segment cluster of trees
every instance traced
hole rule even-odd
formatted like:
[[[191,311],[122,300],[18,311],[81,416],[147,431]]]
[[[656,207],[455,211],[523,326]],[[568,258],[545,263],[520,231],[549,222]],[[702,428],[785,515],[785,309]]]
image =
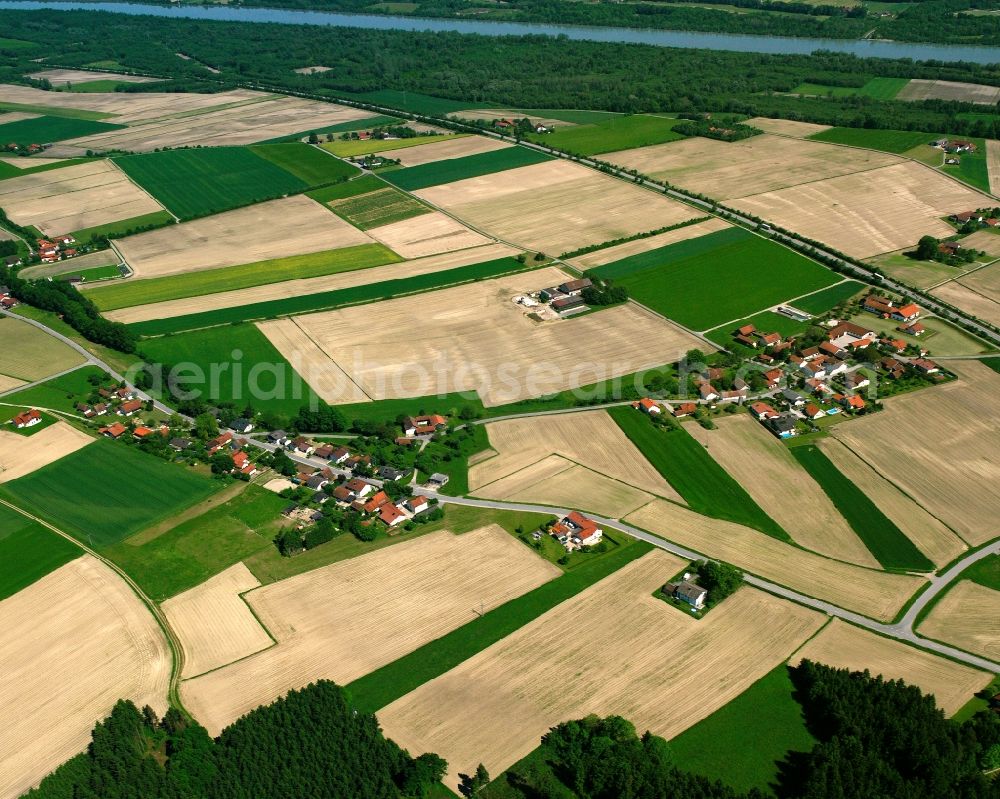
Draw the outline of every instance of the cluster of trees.
[[[131,702],[119,701],[108,718],[95,726],[88,750],[64,764],[27,795],[31,799],[227,799],[288,799],[292,797],[379,799],[425,796],[446,772],[446,762],[432,753],[413,758],[382,733],[374,716],[359,713],[351,707],[343,690],[332,682],[321,681],[253,711],[230,725],[213,741],[205,729],[172,708],[161,721],[148,706],[141,711]]]
[[[403,102],[411,108],[436,113],[458,110],[478,102],[537,108],[588,108],[626,112],[667,110],[683,112],[711,111],[802,119],[832,125],[942,131],[957,135],[1000,137],[1000,120],[960,114],[983,109],[966,103],[934,101],[903,103],[866,97],[800,98],[786,94],[808,78],[827,84],[858,77],[908,77],[1000,84],[1000,66],[859,58],[845,54],[781,55],[674,49],[578,41],[559,41],[529,36],[496,38],[445,33],[332,29],[320,27],[218,22],[92,14],[87,12],[2,11],[0,17],[6,36],[49,43],[53,25],[74,34],[60,39],[55,56],[68,67],[111,58],[135,70],[188,81],[205,72],[195,62],[176,58],[179,51],[213,64],[222,72],[212,78],[220,87],[259,82],[273,87],[334,97],[355,92],[363,99],[388,87],[401,94],[377,94],[371,100]],[[305,77],[291,71],[305,63],[324,63],[332,71]],[[0,64],[30,68],[27,56],[0,53]],[[759,14],[721,14],[746,24]],[[0,68],[0,74],[23,83],[15,69]],[[450,104],[428,101],[422,94],[456,101]],[[560,3],[566,14],[582,4]],[[616,8],[615,4],[597,4],[594,8]],[[147,90],[158,84],[134,84]]]
[[[0,240],[0,257],[8,257],[17,254],[17,242],[12,239],[6,239],[4,240]]]
[[[709,597],[713,605],[718,603],[734,593],[743,583],[744,575],[742,571],[733,565],[718,561],[707,561],[703,560],[695,562],[694,567],[698,575],[698,584],[709,592]]]
[[[19,278],[9,267],[0,267],[0,282],[8,287],[13,295],[19,300],[40,309],[57,313],[73,328],[89,341],[127,353],[135,353],[137,337],[126,325],[104,319],[94,304],[66,281],[30,281]]]
[[[593,285],[582,290],[581,297],[588,306],[605,306],[617,304],[627,301],[629,297],[626,287],[613,285],[610,281],[595,280]]]
[[[682,122],[674,126],[674,131],[687,136],[699,136],[728,142],[732,142],[746,139],[764,133],[760,129],[744,124],[737,123],[731,124],[716,123],[706,117]]]
[[[915,259],[925,261],[936,261],[950,265],[958,265],[972,263],[982,253],[972,248],[963,247],[953,252],[944,251],[940,248],[941,240],[925,234],[918,242],[917,249],[912,253]]]

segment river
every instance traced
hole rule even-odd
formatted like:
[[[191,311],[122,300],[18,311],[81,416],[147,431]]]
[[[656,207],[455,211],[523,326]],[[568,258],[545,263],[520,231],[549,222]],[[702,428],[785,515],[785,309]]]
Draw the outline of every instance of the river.
[[[508,22],[462,19],[443,19],[241,7],[177,5],[170,6],[109,2],[47,2],[43,0],[0,0],[0,8],[18,10],[50,9],[55,10],[99,10],[123,14],[243,22],[322,25],[384,30],[441,31],[498,36],[535,34],[602,42],[635,43],[667,47],[725,50],[774,54],[808,54],[820,49],[853,54],[861,57],[908,58],[917,60],[966,61],[984,64],[1000,63],[1000,47],[911,43],[876,40],[847,40],[750,35]]]

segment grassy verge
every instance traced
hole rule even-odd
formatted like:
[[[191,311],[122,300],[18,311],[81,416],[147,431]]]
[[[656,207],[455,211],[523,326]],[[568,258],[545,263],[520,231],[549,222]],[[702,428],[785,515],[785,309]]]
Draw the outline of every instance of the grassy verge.
[[[791,451],[795,458],[820,486],[881,565],[887,569],[933,572],[935,567],[891,520],[887,518],[867,496],[835,467],[818,447],[811,445],[793,447]]]
[[[504,258],[412,277],[372,283],[338,290],[192,314],[167,319],[144,321],[129,326],[143,336],[155,336],[216,326],[330,309],[346,306],[390,299],[396,296],[423,292],[457,284],[482,280],[535,267],[526,267],[514,258]]]
[[[661,429],[629,406],[620,406],[607,411],[626,435],[667,482],[679,492],[692,510],[705,515],[746,525],[786,542],[791,542],[790,536],[760,508],[740,485],[705,452],[704,448],[680,426],[673,429]]]
[[[782,663],[737,697],[669,742],[678,768],[721,781],[740,791],[748,791],[754,788],[767,792],[778,776],[780,762],[791,752],[809,752],[816,741],[806,728],[801,708],[793,696],[794,690],[787,666]]]
[[[384,245],[377,243],[371,243],[314,253],[286,257],[221,268],[147,279],[139,281],[129,280],[88,291],[87,296],[103,311],[224,292],[291,280],[323,276],[370,268],[404,260]]]
[[[645,554],[653,548],[650,544],[629,539],[626,543],[602,556],[539,587],[487,613],[473,621],[419,648],[413,652],[349,684],[347,689],[356,708],[363,712],[374,712],[432,679],[446,672],[527,624],[554,607]]]

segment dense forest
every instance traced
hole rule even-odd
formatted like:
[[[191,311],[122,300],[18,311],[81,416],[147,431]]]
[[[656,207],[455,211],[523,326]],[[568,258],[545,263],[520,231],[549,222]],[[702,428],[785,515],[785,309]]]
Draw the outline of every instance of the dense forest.
[[[453,101],[432,106],[419,99],[422,113],[443,113],[481,104],[531,108],[585,108],[626,112],[666,111],[683,112],[712,111],[783,117],[837,125],[945,132],[957,135],[1000,137],[1000,116],[988,117],[985,107],[945,101],[897,102],[862,96],[804,98],[786,94],[803,82],[852,87],[872,77],[930,78],[1000,85],[1000,66],[857,58],[842,54],[772,55],[588,42],[533,36],[497,38],[449,33],[421,33],[136,17],[91,12],[11,11],[0,11],[0,24],[6,37],[44,42],[50,65],[77,66],[110,61],[129,69],[175,78],[170,89],[254,84],[334,98],[344,96],[392,105],[407,105],[401,92],[424,94]],[[0,80],[24,81],[23,71],[36,68],[27,53],[0,50]],[[309,76],[295,74],[292,69],[313,64],[331,67],[331,71]],[[199,61],[221,70],[219,75],[208,74]],[[156,85],[137,84],[128,90],[148,91]],[[50,36],[54,26],[62,33],[56,41]],[[194,57],[190,60],[177,58],[177,51]]]
[[[204,728],[171,709],[161,721],[149,707],[141,711],[131,702],[119,701],[108,718],[95,727],[88,750],[63,765],[25,796],[35,799],[289,799],[296,797],[359,799],[396,799],[400,797],[423,797],[444,774],[446,763],[431,753],[414,759],[383,735],[374,716],[354,712],[341,688],[331,682],[321,681],[251,712],[231,725],[214,742]]]
[[[67,762],[26,795],[30,799],[335,799],[398,799],[442,794],[439,782],[447,770],[445,761],[431,753],[414,758],[383,735],[374,716],[356,713],[344,691],[331,682],[321,681],[247,714],[212,740],[204,729],[172,708],[161,721],[152,710],[120,700],[109,718],[95,726],[89,750]],[[804,661],[790,672],[808,727],[817,742],[811,752],[791,755],[782,766],[774,794],[781,799],[1000,799],[1000,784],[983,773],[1000,766],[1000,715],[986,710],[960,725],[945,718],[931,698],[910,685]],[[765,799],[759,790],[743,794],[715,781],[683,771],[673,762],[669,743],[647,732],[640,736],[629,721],[613,715],[604,719],[593,717],[561,723],[544,736],[538,750],[483,790],[489,776],[482,767],[466,779],[466,794],[529,799],[657,799],[682,796],[686,799]]]

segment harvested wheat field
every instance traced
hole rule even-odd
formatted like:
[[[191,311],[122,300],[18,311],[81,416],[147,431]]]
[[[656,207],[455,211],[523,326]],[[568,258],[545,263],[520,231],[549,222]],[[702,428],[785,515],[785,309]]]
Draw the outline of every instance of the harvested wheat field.
[[[273,642],[239,594],[261,586],[243,563],[237,563],[201,584],[163,602],[161,606],[170,624],[180,638],[185,657],[182,678],[190,678],[233,662],[271,646]]]
[[[0,182],[0,204],[15,223],[24,226],[35,226],[45,234],[58,235],[163,210],[162,206],[128,179],[110,160],[99,160],[91,162],[12,178]]]
[[[885,153],[849,149],[820,142],[793,139],[766,134],[731,143],[700,137],[608,154],[601,157],[610,162],[721,200],[725,200],[760,193],[899,163],[902,159]]]
[[[90,436],[63,421],[59,422],[40,430],[29,437],[6,431],[0,431],[0,483],[8,482],[29,474],[79,449],[93,441]]]
[[[379,155],[392,159],[399,159],[403,166],[410,167],[447,159],[459,158],[511,147],[511,144],[482,136],[472,135],[458,135],[449,140],[382,152]]]
[[[188,709],[214,735],[242,714],[287,692],[323,677],[347,684],[488,611],[558,576],[561,572],[502,529],[493,525],[458,536],[442,531],[315,570],[254,590],[245,597],[262,623],[278,642],[277,646],[182,684],[182,693]]]
[[[1000,506],[1000,430],[995,421],[1000,415],[1000,375],[976,361],[949,361],[949,367],[961,379],[946,385],[887,399],[883,412],[834,427],[832,434],[887,479],[958,533],[969,544],[976,546],[1000,535],[1000,520],[996,511]]]
[[[10,391],[26,384],[25,381],[2,374],[0,374],[0,393]]]
[[[558,455],[569,461],[644,491],[682,503],[682,498],[647,461],[604,410],[593,410],[505,420],[489,423],[487,429],[491,445],[498,455],[473,466],[469,471],[469,487],[475,493],[480,493],[484,487],[502,478],[513,477],[505,485],[505,490],[515,492],[530,488],[530,482],[514,483],[521,471],[533,468],[533,480],[543,480],[556,474],[556,462],[547,458],[551,455]],[[546,458],[546,468],[538,463]]]
[[[369,112],[328,103],[289,97],[260,95],[226,103],[221,99],[216,100],[216,105],[182,117],[171,109],[165,110],[162,116],[125,129],[111,131],[58,143],[49,151],[60,156],[81,156],[90,148],[97,151],[122,150],[136,152],[148,152],[157,148],[185,146],[230,146],[251,144],[296,133],[303,130],[318,129],[370,116]]]
[[[979,276],[979,272],[993,272],[980,277],[979,283],[992,282],[994,277],[1000,274],[997,265],[979,270],[960,282],[956,280],[945,283],[933,289],[929,293],[960,309],[994,325],[1000,325],[1000,295],[995,299],[982,290],[978,290],[964,284],[971,283],[971,278]],[[928,345],[932,350],[934,345]]]
[[[986,140],[986,152],[990,190],[993,195],[1000,196],[1000,141],[994,140]]]
[[[20,85],[0,84],[0,93],[5,102],[52,108],[89,110],[111,115],[110,123],[125,124],[194,112],[202,112],[208,109],[231,105],[238,102],[261,101],[275,96],[255,91],[239,89],[215,94],[189,93],[126,93],[122,92],[84,93],[53,92]]]
[[[520,502],[578,509],[613,518],[619,518],[654,499],[653,495],[574,463],[558,455],[551,455],[534,464],[475,490],[476,496]]]
[[[761,508],[790,534],[795,543],[821,554],[859,565],[879,569],[880,565],[836,508],[818,483],[801,467],[787,448],[761,425],[747,414],[718,420],[717,430],[708,431],[698,425],[687,425],[689,433],[704,446],[712,458],[740,483]]]
[[[115,242],[124,259],[135,272],[135,279],[158,277],[206,270],[369,243],[370,238],[305,195],[295,195],[127,237]]]
[[[358,386],[338,364],[334,361],[311,339],[306,335],[293,317],[258,323],[258,328],[281,353],[286,353],[290,364],[295,371],[316,394],[329,404],[345,404],[372,401],[370,397]]]
[[[895,99],[915,101],[931,99],[977,103],[994,105],[1000,101],[1000,87],[977,84],[939,80],[913,79],[898,93]]]
[[[912,246],[923,234],[946,238],[955,230],[941,219],[956,210],[979,207],[988,201],[985,196],[921,164],[906,162],[860,173],[811,182],[803,185],[741,198],[730,204],[737,209],[752,213],[777,224],[833,246],[853,257],[864,258]]]
[[[494,236],[534,250],[556,254],[676,224],[699,215],[693,209],[632,184],[562,160],[551,161],[508,170],[416,191],[416,195]]]
[[[898,641],[881,636],[834,618],[827,627],[798,651],[789,662],[794,665],[805,658],[837,668],[846,668],[857,671],[868,669],[874,676],[880,674],[887,679],[901,679],[935,696],[938,706],[949,716],[958,710],[979,690],[988,684],[992,675],[923,651]]]
[[[368,231],[368,235],[387,246],[404,258],[412,259],[489,244],[491,240],[467,227],[451,217],[439,212],[435,211],[397,222],[377,227]]]
[[[939,566],[949,563],[968,549],[964,542],[951,530],[878,473],[840,442],[832,438],[823,438],[816,443],[838,470],[858,487],[929,559]]]
[[[828,601],[878,620],[891,620],[912,595],[927,583],[923,577],[881,572],[837,561],[791,546],[743,525],[706,517],[672,503],[656,500],[626,517],[624,521],[711,557],[731,562],[749,572],[810,596]]]
[[[25,76],[37,80],[48,80],[52,85],[60,88],[71,84],[92,82],[102,80],[113,80],[120,83],[146,83],[155,82],[160,79],[101,71],[91,71],[76,69],[70,69],[52,68],[33,73]]]
[[[757,117],[748,120],[744,123],[762,130],[766,133],[801,138],[806,138],[810,136],[830,129],[831,126],[791,120]]]
[[[127,323],[172,317],[224,308],[228,308],[363,285],[384,280],[392,280],[441,271],[515,255],[520,251],[506,245],[494,244],[482,247],[366,269],[354,270],[326,276],[293,280],[214,294],[131,307],[105,313],[106,318]]]
[[[84,357],[64,343],[28,322],[0,315],[0,373],[29,382],[62,372],[84,363]]]
[[[451,670],[377,712],[386,734],[415,755],[428,751],[439,753],[449,764],[448,786],[456,788],[460,773],[472,773],[480,760],[496,775],[536,748],[542,735],[559,722],[592,714],[624,716],[638,727],[670,739],[731,700],[781,662],[823,624],[823,615],[744,586],[699,622],[651,595],[684,564],[681,560],[657,550],[628,565]]]
[[[584,270],[616,261],[634,255],[718,231],[729,227],[728,223],[714,217],[703,221],[653,236],[602,249],[569,259],[568,262],[579,269]]]
[[[477,391],[488,407],[586,385],[673,361],[701,342],[678,327],[630,302],[581,317],[543,322],[533,321],[523,307],[511,301],[515,296],[565,281],[565,274],[556,268],[547,268],[362,306],[298,316],[295,323],[322,349],[373,399],[412,397],[460,391]],[[375,327],[369,324],[374,317],[380,321]]]
[[[947,643],[974,654],[1000,661],[1000,592],[968,580],[962,580],[948,590],[920,625],[918,631],[921,635]]]
[[[122,579],[96,559],[83,555],[0,603],[0,660],[4,665],[4,678],[0,683],[0,798],[18,797],[58,766],[87,747],[93,725],[106,716],[119,699],[131,699],[140,707],[149,704],[160,714],[165,712],[171,658],[163,634],[146,608]]]

